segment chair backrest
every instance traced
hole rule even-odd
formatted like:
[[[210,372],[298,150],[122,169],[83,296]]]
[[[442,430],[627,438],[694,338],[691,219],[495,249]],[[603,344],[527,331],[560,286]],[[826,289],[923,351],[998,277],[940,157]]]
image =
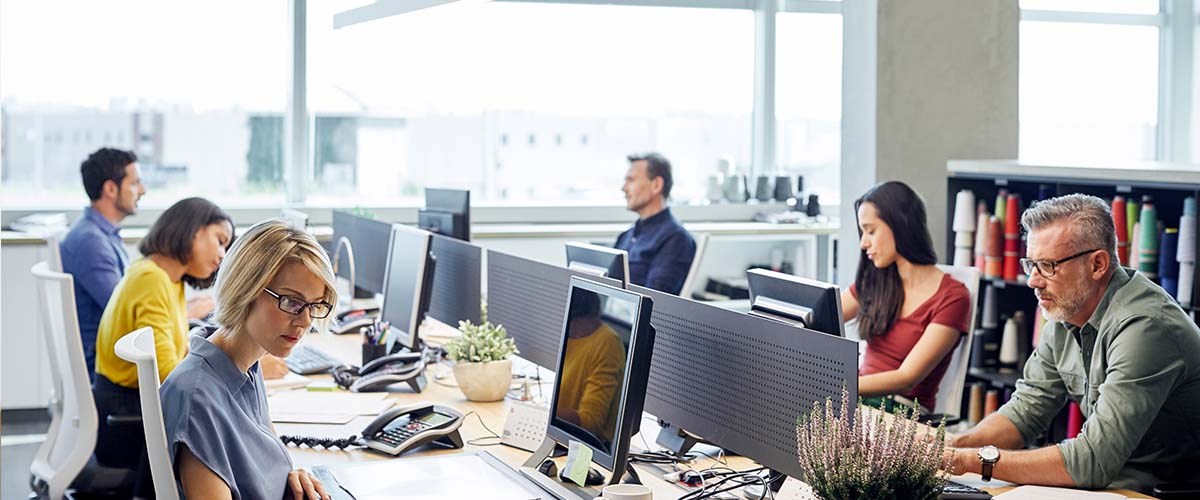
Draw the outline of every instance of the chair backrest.
[[[136,365],[137,370],[144,434],[156,497],[161,500],[178,500],[178,493],[165,431],[165,427],[159,391],[160,385],[154,338],[154,330],[150,327],[145,327],[126,334],[115,343],[115,352],[117,356]]]
[[[57,272],[63,272],[63,268],[61,255],[60,244],[64,233],[53,232],[44,236],[43,238],[47,246],[47,255],[46,260],[50,271]]]
[[[953,353],[951,360],[943,377],[936,399],[934,411],[940,414],[961,417],[961,410],[963,391],[968,370],[973,338],[973,331],[976,325],[977,301],[979,293],[981,272],[976,268],[964,266],[937,265],[938,269],[965,285],[970,295],[970,301],[968,330],[963,332],[964,336]]]
[[[680,297],[691,299],[697,276],[708,242],[709,237],[709,233],[699,233],[696,238],[696,249],[694,257],[682,287],[679,294]]]
[[[32,476],[45,482],[50,499],[61,499],[74,479],[86,465],[94,449],[97,436],[98,418],[83,351],[75,304],[72,275],[51,271],[48,262],[40,262],[31,267],[37,286],[45,339],[57,401],[51,401],[51,423],[46,440],[35,456],[30,468]]]

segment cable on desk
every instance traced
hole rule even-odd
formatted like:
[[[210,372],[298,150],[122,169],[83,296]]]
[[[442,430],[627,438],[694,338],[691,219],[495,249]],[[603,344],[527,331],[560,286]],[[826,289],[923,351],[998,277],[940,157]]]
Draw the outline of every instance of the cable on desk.
[[[759,496],[759,500],[764,500],[768,498],[774,499],[774,492],[769,488],[770,483],[779,477],[764,478],[755,472],[745,472],[725,476],[711,484],[704,484],[699,488],[679,497],[679,500],[699,500],[713,497],[719,494],[754,484],[761,484],[764,488],[764,493]],[[722,486],[733,481],[731,486]]]
[[[484,436],[467,440],[467,444],[474,446],[493,446],[501,444],[499,441],[490,443],[478,443],[477,441],[488,439],[502,439],[502,437],[489,428],[483,420],[480,414],[475,411],[471,411],[464,415],[464,420],[469,416],[474,415],[485,430],[492,435],[488,436]]]
[[[346,438],[319,438],[306,436],[286,435],[280,435],[279,438],[285,445],[298,446],[307,446],[314,449],[319,446],[328,450],[336,449],[343,450],[352,446],[363,446],[357,434]]]

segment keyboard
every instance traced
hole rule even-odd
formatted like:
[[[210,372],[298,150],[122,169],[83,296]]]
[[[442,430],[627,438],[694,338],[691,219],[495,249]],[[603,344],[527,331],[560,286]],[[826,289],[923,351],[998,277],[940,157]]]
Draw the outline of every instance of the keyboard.
[[[942,492],[939,496],[939,500],[984,500],[991,499],[992,495],[980,489],[969,486],[953,481],[948,481],[943,487]]]
[[[332,369],[345,363],[318,349],[302,345],[298,345],[292,351],[285,361],[289,369],[293,372],[303,375],[328,372]]]

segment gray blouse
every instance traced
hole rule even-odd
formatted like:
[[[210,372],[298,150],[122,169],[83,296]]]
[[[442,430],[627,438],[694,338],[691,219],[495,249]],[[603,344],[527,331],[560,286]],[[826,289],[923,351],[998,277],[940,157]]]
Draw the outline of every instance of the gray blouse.
[[[248,372],[240,372],[230,357],[206,338],[211,331],[194,332],[190,337],[190,352],[168,377],[160,389],[167,441],[178,479],[178,452],[182,445],[229,486],[234,499],[260,500],[277,500],[283,497],[289,472],[294,468],[285,446],[275,434],[270,424],[265,389],[259,364],[255,363]]]

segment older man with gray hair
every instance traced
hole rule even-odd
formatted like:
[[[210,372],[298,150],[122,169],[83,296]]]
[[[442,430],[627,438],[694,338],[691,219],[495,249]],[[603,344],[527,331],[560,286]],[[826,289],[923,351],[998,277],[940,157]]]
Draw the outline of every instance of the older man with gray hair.
[[[1109,206],[1099,198],[1076,193],[1038,202],[1023,213],[1021,223],[1028,236],[1028,258],[1020,260],[1047,322],[1010,401],[975,427],[951,439],[953,473],[974,472],[1016,483],[1089,488],[1126,488],[1147,492],[1162,481],[1196,478],[1200,460],[1200,330],[1169,295],[1142,274],[1117,264],[1114,224]],[[1069,399],[1079,404],[1086,420],[1078,436],[1051,446],[1028,450],[1021,449],[1044,433]]]

